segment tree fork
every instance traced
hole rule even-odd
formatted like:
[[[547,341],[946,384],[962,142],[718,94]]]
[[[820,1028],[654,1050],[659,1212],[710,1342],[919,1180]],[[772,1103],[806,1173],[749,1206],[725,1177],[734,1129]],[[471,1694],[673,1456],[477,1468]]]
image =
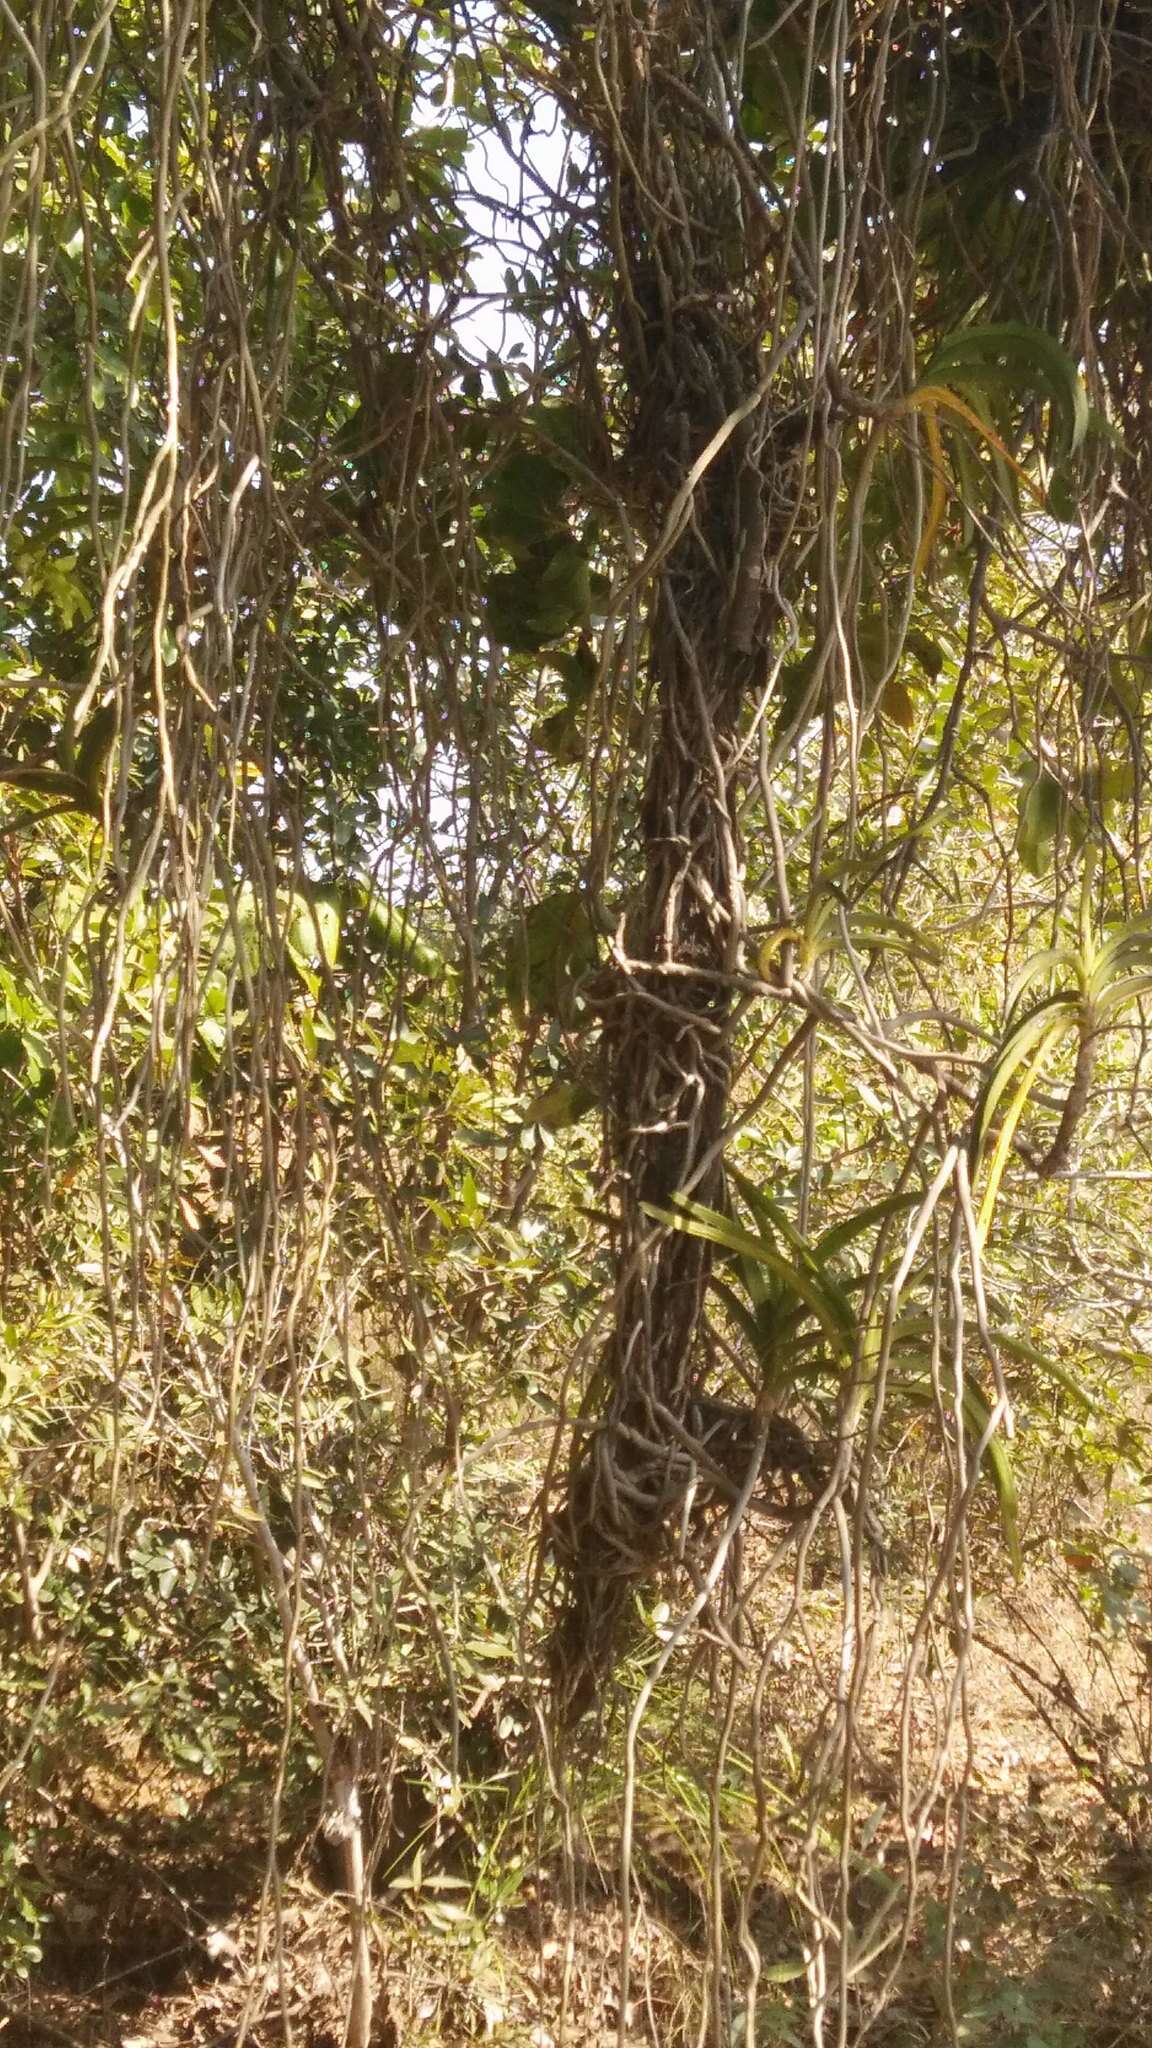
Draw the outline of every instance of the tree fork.
[[[723,977],[739,967],[745,918],[735,785],[737,747],[770,623],[765,579],[772,483],[763,354],[771,314],[762,287],[764,250],[739,137],[729,128],[727,55],[710,5],[657,5],[644,17],[622,0],[608,0],[581,83],[581,115],[609,187],[616,273],[615,338],[633,419],[629,461],[648,482],[661,526],[695,466],[699,473],[681,531],[658,567],[649,599],[648,684],[659,711],[638,826],[643,880],[625,943],[602,1002],[607,1151],[617,1211],[615,1316],[597,1379],[603,1408],[573,1450],[564,1505],[553,1526],[563,1592],[552,1662],[560,1711],[574,1721],[594,1702],[616,1653],[632,1586],[659,1569],[691,1472],[683,1447],[695,1348],[713,1255],[702,1241],[654,1226],[646,1205],[663,1205],[681,1187],[712,1204],[722,1193],[721,1138],[729,1104],[731,997]]]

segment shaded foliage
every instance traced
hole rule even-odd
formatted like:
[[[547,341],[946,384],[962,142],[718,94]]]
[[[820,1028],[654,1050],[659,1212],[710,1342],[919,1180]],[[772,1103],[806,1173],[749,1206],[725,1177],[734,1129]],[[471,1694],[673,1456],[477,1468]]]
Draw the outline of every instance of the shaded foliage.
[[[38,5],[4,27],[0,224],[0,1168],[5,1750],[4,1955],[27,1977],[67,1884],[47,1859],[45,1817],[137,1779],[194,1834],[197,1794],[269,1827],[262,1899],[273,1927],[283,1855],[318,1830],[346,1911],[339,2000],[355,2048],[383,2024],[380,1957],[399,1908],[476,1965],[497,1914],[575,1893],[587,1839],[618,1872],[617,2031],[627,2038],[638,1885],[662,1883],[644,1826],[670,1811],[691,1850],[678,1898],[705,1965],[663,2039],[855,2039],[929,1956],[943,1984],[932,2025],[1024,2040],[1032,2012],[968,1970],[956,1902],[974,1880],[949,1800],[968,1797],[978,1604],[1059,1563],[1090,1628],[1138,1658],[1147,1306],[1143,1044],[1149,563],[1147,49],[1136,8],[813,4],[387,8]],[[1136,1842],[1148,1819],[1142,1706],[1119,1763],[1062,1677],[1018,1657],[1014,1676]],[[1093,1528],[1069,1547],[1061,1495],[1075,1485]],[[248,1980],[269,1996],[262,1919]]]

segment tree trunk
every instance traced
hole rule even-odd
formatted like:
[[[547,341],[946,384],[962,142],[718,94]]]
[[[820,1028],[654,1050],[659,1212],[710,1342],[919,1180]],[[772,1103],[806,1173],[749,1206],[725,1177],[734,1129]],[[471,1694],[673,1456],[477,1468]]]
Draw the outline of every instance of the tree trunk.
[[[678,1434],[692,1390],[695,1346],[712,1255],[704,1242],[654,1225],[645,1205],[665,1206],[679,1188],[715,1204],[723,1186],[719,1144],[729,1101],[731,976],[741,961],[745,908],[734,783],[736,746],[752,704],[769,626],[765,578],[774,508],[766,482],[769,396],[762,387],[767,310],[756,265],[757,237],[725,104],[725,56],[709,6],[658,6],[644,18],[618,0],[606,9],[599,40],[604,62],[590,69],[582,90],[618,224],[616,342],[634,412],[629,465],[650,487],[656,531],[673,540],[656,569],[649,602],[648,682],[659,712],[639,823],[642,890],[627,938],[627,962],[617,961],[603,1003],[608,1148],[618,1224],[615,1322],[601,1366],[605,1410],[575,1448],[556,1536],[565,1600],[553,1647],[556,1685],[569,1719],[585,1711],[612,1661],[631,1586],[659,1566],[689,1474]]]

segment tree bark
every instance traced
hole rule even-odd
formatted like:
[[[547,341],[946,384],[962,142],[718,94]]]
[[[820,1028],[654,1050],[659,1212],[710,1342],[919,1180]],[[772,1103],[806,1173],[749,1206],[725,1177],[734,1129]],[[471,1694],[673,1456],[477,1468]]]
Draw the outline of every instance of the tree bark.
[[[771,544],[770,395],[762,390],[767,309],[758,274],[758,231],[727,110],[726,57],[710,7],[659,5],[643,17],[618,0],[605,9],[584,91],[616,227],[616,343],[633,411],[629,466],[650,488],[657,532],[686,515],[657,569],[649,603],[648,686],[659,710],[638,828],[642,881],[637,908],[602,1001],[607,1143],[617,1218],[615,1322],[601,1363],[602,1415],[577,1441],[556,1533],[564,1594],[553,1650],[556,1686],[569,1720],[590,1706],[613,1660],[632,1587],[659,1567],[690,1473],[681,1444],[712,1252],[703,1242],[654,1224],[646,1205],[666,1206],[679,1188],[712,1205],[722,1194],[720,1142],[729,1102],[731,977],[741,962],[745,915],[735,784],[737,747],[770,628],[764,576]]]

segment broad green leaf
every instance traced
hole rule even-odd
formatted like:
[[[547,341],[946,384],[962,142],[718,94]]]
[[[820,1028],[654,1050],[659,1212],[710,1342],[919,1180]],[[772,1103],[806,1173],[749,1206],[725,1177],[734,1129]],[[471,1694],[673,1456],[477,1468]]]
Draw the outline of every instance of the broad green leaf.
[[[580,977],[596,964],[598,949],[595,930],[585,900],[578,890],[558,889],[527,909],[511,942],[505,973],[505,991],[512,1008],[523,1018],[532,1013],[559,1015],[566,1010]]]
[[[1039,878],[1047,867],[1060,827],[1067,800],[1060,784],[1046,767],[1038,765],[1022,789],[1019,801],[1016,845],[1022,864],[1034,876]]]
[[[1012,377],[1022,397],[1039,392],[1048,399],[1061,426],[1065,453],[1074,454],[1082,443],[1090,421],[1087,394],[1075,363],[1063,346],[1043,329],[1012,321],[959,329],[942,342],[926,366],[921,381],[926,384],[945,382],[990,389]]]
[[[484,538],[520,559],[553,535],[566,531],[562,504],[571,479],[555,460],[539,449],[520,444],[515,445],[494,469],[484,485],[482,527]]]
[[[563,454],[569,455],[585,468],[594,462],[600,438],[599,424],[594,408],[578,400],[565,399],[553,402],[546,402],[533,407],[528,416],[530,426],[544,442],[551,444]]]
[[[558,1130],[571,1127],[596,1107],[600,1099],[597,1091],[583,1082],[568,1080],[555,1082],[551,1087],[529,1101],[524,1110],[523,1120],[526,1125],[542,1127],[547,1130]]]
[[[883,610],[873,609],[863,614],[857,621],[854,632],[855,649],[864,679],[871,690],[877,689],[887,674],[896,652],[887,618]]]
[[[598,676],[598,662],[590,647],[582,646],[571,652],[563,652],[549,657],[548,666],[560,676],[566,705],[573,710],[584,710],[595,688]]]
[[[910,691],[899,671],[895,671],[886,681],[880,694],[879,705],[883,715],[905,732],[910,733],[914,730],[916,719],[916,707]]]
[[[589,616],[590,598],[588,564],[580,543],[570,539],[561,541],[545,561],[525,560],[516,569],[489,576],[485,594],[487,624],[494,638],[514,652],[538,651]]]
[[[879,703],[882,713],[904,730],[910,732],[915,725],[916,709],[908,672],[910,663],[918,667],[930,681],[935,681],[944,663],[944,652],[931,637],[916,627],[910,627],[904,634],[901,653],[905,658],[888,677],[881,692]]]
[[[904,651],[912,657],[930,680],[935,680],[943,667],[945,658],[944,651],[927,633],[914,626],[909,627],[904,637]]]
[[[443,975],[448,970],[448,961],[444,953],[421,934],[414,924],[397,906],[387,901],[372,885],[362,885],[361,901],[367,930],[390,960],[420,976],[435,977]]]
[[[334,903],[310,899],[303,894],[295,893],[286,899],[286,941],[292,953],[306,962],[325,962],[330,966],[335,964],[339,948],[341,923],[339,910]]]
[[[100,806],[103,792],[104,770],[115,738],[119,715],[117,703],[113,702],[97,708],[75,740],[74,772],[87,789],[94,805]]]

